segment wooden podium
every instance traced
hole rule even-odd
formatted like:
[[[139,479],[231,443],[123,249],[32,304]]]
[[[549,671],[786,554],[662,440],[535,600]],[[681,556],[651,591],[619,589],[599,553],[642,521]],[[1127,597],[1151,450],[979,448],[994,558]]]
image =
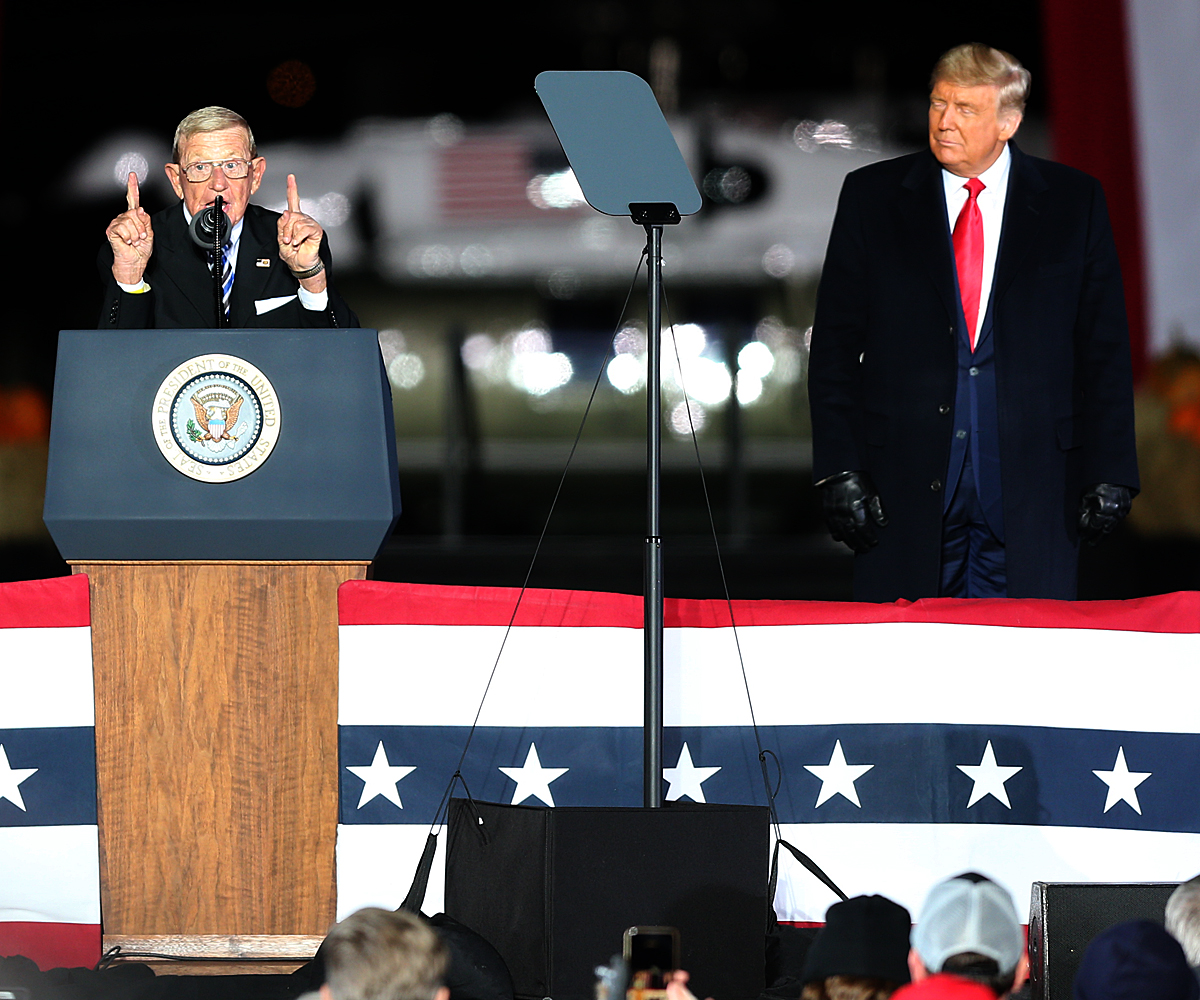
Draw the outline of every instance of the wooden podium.
[[[167,972],[279,971],[311,958],[335,916],[335,844],[337,824],[337,588],[346,580],[361,579],[399,512],[390,401],[373,331],[64,332],[60,337],[45,519],[65,559],[90,577],[103,946],[195,959],[159,966]],[[201,356],[246,358],[269,376],[284,419],[274,451],[258,470],[233,482],[202,482],[181,474],[149,440],[112,456],[111,439],[100,444],[85,402],[129,395],[132,418],[121,420],[152,438],[152,393],[169,372]],[[337,405],[345,421],[339,440],[303,421],[304,413]]]

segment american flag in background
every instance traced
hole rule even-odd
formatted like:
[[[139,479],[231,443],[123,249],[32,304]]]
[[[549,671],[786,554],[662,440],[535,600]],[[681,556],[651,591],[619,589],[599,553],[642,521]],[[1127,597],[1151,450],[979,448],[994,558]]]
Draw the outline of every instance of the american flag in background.
[[[33,959],[43,970],[61,966],[93,965],[99,960],[101,942],[93,690],[88,579],[81,575],[56,579],[0,584],[0,956],[22,955]]]
[[[467,137],[438,150],[438,199],[441,218],[448,222],[478,223],[530,219],[540,214],[528,198],[526,188],[532,176],[528,144],[519,138],[502,136]]]
[[[735,601],[737,628],[762,745],[776,757],[770,764],[783,836],[811,856],[849,894],[882,892],[916,911],[933,882],[966,869],[980,869],[1006,884],[1023,910],[1033,881],[1175,881],[1200,872],[1200,596],[1191,592],[1127,602],[935,601],[890,605]],[[517,595],[514,590],[350,582],[340,590],[340,630],[338,916],[368,904],[396,906],[404,897],[448,779],[455,769]],[[641,598],[577,592],[531,591],[526,594],[461,771],[473,797],[509,804],[640,805],[642,681]],[[667,601],[665,775],[668,799],[763,804],[765,800],[745,687],[724,602]],[[835,896],[785,854],[775,906],[783,920],[819,921]],[[436,861],[424,910],[442,908],[444,852]]]

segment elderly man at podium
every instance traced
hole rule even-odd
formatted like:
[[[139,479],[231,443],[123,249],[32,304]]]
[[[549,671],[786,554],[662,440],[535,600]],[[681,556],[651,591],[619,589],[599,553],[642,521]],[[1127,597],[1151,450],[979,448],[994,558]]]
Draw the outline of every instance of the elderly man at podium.
[[[248,123],[240,115],[221,107],[205,107],[186,116],[175,131],[172,160],[164,169],[180,202],[150,216],[142,206],[136,173],[128,176],[127,208],[107,226],[108,248],[101,251],[100,268],[107,287],[99,328],[296,328],[358,327],[358,319],[330,284],[331,258],[321,225],[302,211],[295,175],[287,176],[287,210],[281,214],[248,203],[262,183],[266,167]],[[191,223],[204,209],[213,207],[219,195],[230,227],[225,246],[222,287],[224,318],[217,313],[212,256],[192,236]]]

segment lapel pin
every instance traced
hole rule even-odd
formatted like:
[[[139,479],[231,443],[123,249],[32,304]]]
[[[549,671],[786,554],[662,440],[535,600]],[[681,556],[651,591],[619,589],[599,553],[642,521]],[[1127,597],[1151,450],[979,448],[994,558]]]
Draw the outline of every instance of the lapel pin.
[[[270,267],[271,263],[270,258],[260,258],[256,260],[256,266],[261,268],[265,268]]]

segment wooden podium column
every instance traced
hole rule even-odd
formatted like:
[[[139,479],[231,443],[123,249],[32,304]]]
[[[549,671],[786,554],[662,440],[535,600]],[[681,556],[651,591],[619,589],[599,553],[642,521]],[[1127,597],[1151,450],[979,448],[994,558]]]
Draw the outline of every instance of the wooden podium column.
[[[90,576],[95,697],[102,917],[105,945],[145,946],[147,937],[177,938],[184,953],[220,955],[246,948],[240,938],[269,936],[263,954],[312,953],[310,939],[324,935],[335,916],[334,852],[337,820],[337,587],[346,580],[366,578],[367,562],[73,562],[73,568]]]

